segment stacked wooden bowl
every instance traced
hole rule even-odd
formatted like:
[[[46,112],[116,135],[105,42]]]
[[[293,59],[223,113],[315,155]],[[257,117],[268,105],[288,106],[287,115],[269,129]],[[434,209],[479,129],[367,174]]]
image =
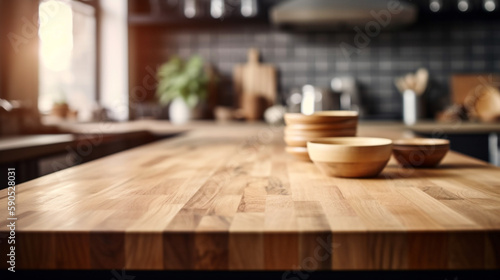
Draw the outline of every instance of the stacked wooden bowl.
[[[334,137],[355,136],[357,131],[358,115],[357,111],[321,111],[310,115],[306,115],[298,113],[288,113],[284,115],[286,126],[284,132],[284,139],[287,145],[286,151],[298,159],[310,161],[307,149],[307,142],[320,138],[329,137]]]

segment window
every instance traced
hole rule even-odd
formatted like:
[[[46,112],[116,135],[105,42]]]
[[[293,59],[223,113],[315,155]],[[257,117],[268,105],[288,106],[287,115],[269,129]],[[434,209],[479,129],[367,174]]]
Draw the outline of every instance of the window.
[[[97,54],[96,45],[97,36],[95,7],[91,5],[77,1],[49,0],[40,2],[39,11],[40,28],[39,33],[40,42],[39,91],[39,97],[38,106],[41,113],[49,113],[54,104],[67,103],[72,111],[77,111],[77,119],[81,121],[89,121],[92,117],[92,111],[97,102],[96,85]]]

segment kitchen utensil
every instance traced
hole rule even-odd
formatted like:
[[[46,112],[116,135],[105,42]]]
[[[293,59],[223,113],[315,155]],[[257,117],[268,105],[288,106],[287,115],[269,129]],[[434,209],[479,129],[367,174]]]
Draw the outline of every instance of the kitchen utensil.
[[[244,107],[244,95],[251,94],[261,96],[266,100],[265,109],[275,104],[277,92],[276,69],[272,64],[264,64],[259,62],[259,51],[253,48],[248,51],[248,62],[245,64],[236,65],[233,70],[233,82],[236,94],[237,94],[237,107]]]
[[[405,82],[404,83],[404,79],[398,78],[396,79],[395,80],[395,84],[399,92],[402,93],[407,89],[407,86]]]
[[[289,113],[285,114],[285,122],[287,125],[294,124],[326,124],[339,123],[351,121],[358,119],[358,112],[354,111],[323,111],[317,112],[311,115],[306,115],[298,113]]]
[[[358,178],[356,177],[372,177],[376,176],[383,170],[390,158],[392,150],[392,141],[389,139],[381,138],[359,137],[336,137],[332,138],[322,138],[307,142],[307,150],[311,159],[322,173],[329,176]]]
[[[424,68],[419,68],[415,74],[409,73],[402,77],[396,78],[394,82],[397,88],[403,96],[403,120],[406,125],[412,125],[416,123],[418,119],[423,117],[425,114],[424,101],[422,97],[423,92],[424,93],[428,83],[428,71]]]
[[[426,88],[427,88],[428,82],[429,73],[428,72],[425,68],[419,68],[416,73],[415,76],[415,83],[414,90],[417,95],[422,95]]]
[[[395,140],[393,144],[393,153],[395,158],[399,164],[405,167],[432,167],[437,166],[449,150],[449,140],[443,139],[417,138],[412,138],[408,139],[403,139]]]
[[[290,147],[285,147],[285,151],[289,154],[300,160],[307,161],[311,161],[306,147],[292,147],[288,146]]]
[[[415,86],[415,79],[413,74],[410,73],[405,75],[404,79],[406,86],[407,89],[411,89],[414,90]]]

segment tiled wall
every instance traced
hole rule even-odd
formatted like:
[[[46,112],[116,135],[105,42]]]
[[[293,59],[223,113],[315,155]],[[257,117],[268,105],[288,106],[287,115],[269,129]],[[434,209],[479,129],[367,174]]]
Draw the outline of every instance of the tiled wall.
[[[145,40],[150,40],[149,45],[156,47],[142,54],[146,64],[154,65],[174,54],[179,54],[185,58],[193,54],[200,54],[216,66],[224,77],[224,86],[220,93],[225,104],[230,104],[232,96],[231,83],[232,70],[235,64],[245,62],[248,48],[254,46],[260,48],[263,62],[275,64],[279,70],[279,93],[283,101],[292,88],[301,86],[307,83],[327,88],[333,76],[354,75],[360,84],[362,101],[370,117],[389,119],[398,119],[401,115],[401,97],[393,84],[394,78],[422,67],[428,68],[432,78],[431,86],[426,94],[429,106],[436,110],[446,104],[449,94],[449,78],[452,73],[471,73],[500,72],[500,30],[497,25],[488,23],[447,23],[427,24],[396,31],[386,31],[372,38],[367,47],[360,49],[358,54],[347,57],[341,47],[342,42],[353,45],[355,32],[287,32],[267,26],[244,26],[217,28],[191,28],[187,30],[166,31],[160,28]]]

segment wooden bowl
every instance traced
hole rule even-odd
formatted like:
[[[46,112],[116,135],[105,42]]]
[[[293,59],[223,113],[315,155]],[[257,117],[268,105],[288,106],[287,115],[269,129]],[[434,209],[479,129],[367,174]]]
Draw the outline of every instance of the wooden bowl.
[[[338,129],[326,130],[296,130],[285,126],[284,133],[285,137],[289,137],[320,138],[328,137],[347,136],[355,136],[356,134],[357,127],[350,127]]]
[[[286,152],[294,157],[299,160],[306,161],[311,161],[306,147],[286,147],[285,150]]]
[[[285,127],[289,129],[291,130],[302,131],[314,131],[333,130],[340,129],[357,127],[358,121],[357,119],[350,119],[352,120],[341,121],[332,123],[320,124],[290,124]]]
[[[354,111],[320,111],[315,113],[311,115],[306,115],[299,113],[286,113],[284,116],[285,122],[287,125],[298,124],[327,124],[343,122],[350,121],[358,119],[358,112]]]
[[[392,150],[392,140],[383,138],[359,137],[336,137],[332,138],[323,138],[308,142],[307,145],[309,156],[322,173],[329,176],[353,178],[373,177],[376,176],[383,170],[390,158]]]
[[[449,140],[443,139],[419,138],[412,138],[410,139],[403,139],[395,140],[393,146],[393,155],[400,165],[407,167],[434,167],[439,164],[449,150]]]
[[[351,137],[356,135],[356,129],[354,128],[355,129],[351,129],[343,130],[326,134],[319,134],[316,136],[294,135],[285,135],[284,140],[288,146],[301,147],[305,147],[307,146],[307,142],[321,138],[338,137]]]

